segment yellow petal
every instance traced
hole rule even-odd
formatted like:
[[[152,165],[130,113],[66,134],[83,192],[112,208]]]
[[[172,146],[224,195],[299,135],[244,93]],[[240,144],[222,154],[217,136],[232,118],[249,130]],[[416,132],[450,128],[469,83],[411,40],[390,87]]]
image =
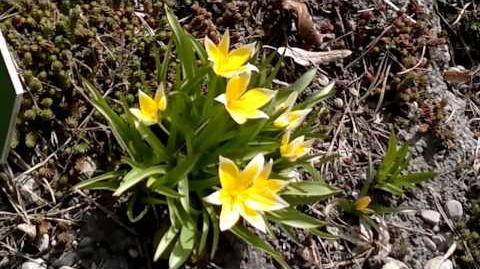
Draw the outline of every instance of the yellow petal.
[[[223,189],[228,190],[237,190],[241,188],[243,188],[243,186],[240,181],[240,173],[238,168],[235,163],[231,160],[227,158],[220,156],[219,159],[219,170],[218,170],[220,182]]]
[[[240,215],[239,213],[238,206],[235,205],[235,199],[231,197],[225,201],[222,206],[222,208],[220,214],[219,222],[220,230],[223,231],[227,230],[233,227],[239,219]]]
[[[271,173],[273,164],[273,160],[271,158],[264,166],[262,170],[258,176],[256,180],[257,181],[263,181],[268,179]]]
[[[249,223],[254,227],[261,231],[265,233],[266,231],[266,224],[264,219],[262,215],[258,212],[250,208],[245,205],[241,205],[240,208],[240,215]]]
[[[208,57],[209,60],[215,63],[219,63],[225,59],[224,55],[221,52],[214,42],[211,40],[206,36],[204,40],[204,44]]]
[[[222,194],[222,189],[211,194],[206,197],[203,198],[203,200],[209,203],[216,205],[222,205],[225,197]]]
[[[355,205],[355,210],[363,212],[365,212],[368,207],[370,204],[372,200],[370,196],[363,196],[356,200]]]
[[[269,179],[267,180],[259,180],[256,182],[255,183],[255,188],[262,189],[266,189],[270,191],[275,194],[284,188],[288,185],[288,181],[276,179]]]
[[[291,110],[295,103],[298,96],[298,92],[292,92],[287,98],[284,102],[280,103],[276,108],[276,110],[282,110],[284,109]]]
[[[167,106],[167,99],[166,97],[164,87],[162,82],[156,92],[155,97],[155,101],[157,105],[158,110],[162,111],[166,111],[165,110]]]
[[[140,111],[145,115],[150,118],[157,119],[158,117],[158,112],[157,105],[153,98],[152,98],[146,94],[142,91],[139,91],[139,101]]]
[[[264,158],[263,154],[260,153],[255,156],[247,165],[241,173],[240,176],[242,182],[245,182],[247,187],[250,187],[254,182],[257,178],[263,169],[264,165]]]
[[[229,51],[230,43],[230,39],[229,32],[228,28],[227,28],[223,35],[221,40],[218,46],[219,51],[224,55],[228,55]]]
[[[238,102],[236,102],[232,104],[229,104],[226,108],[233,120],[239,124],[243,124],[245,123],[247,119],[253,119],[268,118],[267,114],[259,110],[246,110],[243,106],[238,104]]]
[[[244,94],[247,89],[250,80],[250,76],[251,76],[249,72],[247,72],[238,75],[229,79],[227,84],[226,91],[226,98],[227,102],[230,102],[238,99]]]
[[[250,208],[260,211],[271,211],[278,210],[283,208],[288,207],[288,203],[281,198],[277,195],[266,189],[261,189],[251,188],[245,195],[245,204]]]
[[[153,117],[150,115],[146,115],[141,112],[138,108],[130,108],[129,110],[137,119],[141,121],[145,124],[148,125],[152,125],[156,123],[157,123],[155,117]]]
[[[250,58],[253,54],[254,50],[254,44],[249,44],[251,45],[246,45],[233,50],[228,54],[228,60],[226,64],[225,69],[230,70],[238,69],[239,68],[246,64],[246,63]]]
[[[243,94],[239,100],[239,104],[240,103],[247,109],[255,110],[263,106],[269,102],[275,94],[275,91],[270,90],[261,88],[257,88],[249,90]]]
[[[274,121],[273,125],[277,128],[284,128],[288,126],[289,122],[289,112],[286,112],[282,114]]]

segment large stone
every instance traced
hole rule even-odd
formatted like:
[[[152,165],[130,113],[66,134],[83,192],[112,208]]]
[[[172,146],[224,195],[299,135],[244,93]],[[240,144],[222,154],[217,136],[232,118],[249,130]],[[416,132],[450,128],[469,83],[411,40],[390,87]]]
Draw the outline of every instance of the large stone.
[[[457,220],[462,218],[463,216],[463,207],[461,203],[458,201],[453,199],[446,202],[446,210],[448,214],[452,219],[456,219]]]
[[[42,259],[35,259],[35,260],[24,262],[21,267],[21,269],[47,269],[47,265],[45,263]]]
[[[432,225],[436,225],[440,222],[440,218],[441,216],[439,212],[432,210],[422,210],[421,212],[421,216],[425,222],[426,222]]]

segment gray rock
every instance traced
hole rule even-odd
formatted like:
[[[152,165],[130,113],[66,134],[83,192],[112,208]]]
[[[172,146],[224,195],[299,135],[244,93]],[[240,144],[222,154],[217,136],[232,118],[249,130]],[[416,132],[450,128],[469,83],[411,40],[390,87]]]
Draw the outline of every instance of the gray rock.
[[[402,262],[392,258],[387,257],[385,260],[386,263],[385,264],[382,268],[383,269],[410,269],[407,265]]]
[[[456,219],[457,220],[462,218],[463,216],[463,207],[461,203],[458,201],[453,199],[446,202],[446,210],[448,214],[452,219]]]
[[[21,267],[21,269],[47,269],[47,265],[45,263],[42,259],[36,259],[34,260],[28,261],[23,263]]]
[[[427,269],[453,269],[453,264],[451,260],[447,259],[445,260],[442,256],[438,256],[427,261],[424,268]]]
[[[34,239],[36,236],[37,235],[36,226],[31,224],[23,223],[18,225],[17,224],[17,229],[25,233],[30,239]]]
[[[439,212],[432,210],[422,210],[421,212],[421,216],[425,222],[426,222],[432,225],[437,225],[440,221],[440,217],[441,217]]]

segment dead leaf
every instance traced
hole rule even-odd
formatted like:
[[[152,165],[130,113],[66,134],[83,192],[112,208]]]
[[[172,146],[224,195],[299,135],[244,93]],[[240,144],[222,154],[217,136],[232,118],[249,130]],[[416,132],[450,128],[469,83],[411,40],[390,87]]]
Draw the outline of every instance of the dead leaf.
[[[450,82],[457,83],[464,83],[470,81],[472,77],[470,72],[471,71],[466,69],[462,66],[454,66],[456,67],[451,67],[444,71],[444,79]]]
[[[320,64],[326,64],[337,61],[337,60],[345,58],[352,54],[352,51],[348,50],[342,50],[320,51],[308,51],[300,48],[294,47],[280,47],[276,50],[279,54],[284,55],[291,58],[298,64],[304,66],[308,66]]]
[[[282,3],[282,8],[286,10],[295,12],[297,16],[297,26],[299,33],[299,35],[303,38],[306,43],[310,45],[317,46],[321,44],[323,40],[322,41],[322,36],[316,28],[312,18],[307,7],[305,3],[298,2],[293,0],[284,0]]]

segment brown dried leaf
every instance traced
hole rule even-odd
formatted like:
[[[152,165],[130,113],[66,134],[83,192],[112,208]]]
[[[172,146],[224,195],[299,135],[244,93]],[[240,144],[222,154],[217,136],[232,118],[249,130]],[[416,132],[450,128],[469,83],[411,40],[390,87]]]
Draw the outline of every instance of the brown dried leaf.
[[[457,83],[464,83],[469,81],[473,78],[472,77],[470,70],[468,70],[461,66],[457,66],[455,67],[451,67],[444,71],[444,79],[450,82]]]
[[[282,8],[286,10],[295,12],[297,16],[297,26],[300,36],[304,39],[306,43],[313,46],[319,46],[322,42],[322,36],[316,28],[312,18],[307,7],[305,3],[298,2],[293,0],[284,0],[282,3]]]

